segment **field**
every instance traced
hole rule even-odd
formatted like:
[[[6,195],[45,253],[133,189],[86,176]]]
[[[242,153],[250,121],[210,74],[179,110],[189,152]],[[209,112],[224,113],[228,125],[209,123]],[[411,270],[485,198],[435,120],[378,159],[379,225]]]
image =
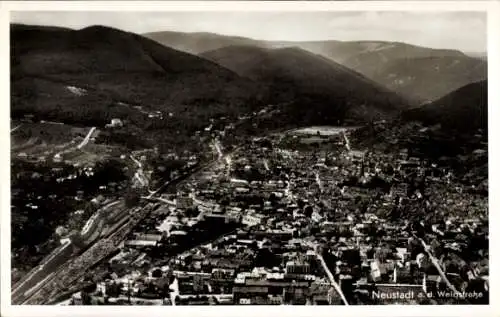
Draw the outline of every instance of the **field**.
[[[72,163],[91,163],[98,160],[107,154],[116,153],[111,146],[97,145],[92,142],[99,133],[99,130],[95,130],[89,138],[89,142],[79,149],[78,147],[92,129],[88,127],[77,127],[70,125],[60,123],[52,122],[28,123],[24,122],[13,122],[12,126],[14,130],[11,133],[11,156],[30,161],[44,161],[48,160],[63,161],[68,161]]]

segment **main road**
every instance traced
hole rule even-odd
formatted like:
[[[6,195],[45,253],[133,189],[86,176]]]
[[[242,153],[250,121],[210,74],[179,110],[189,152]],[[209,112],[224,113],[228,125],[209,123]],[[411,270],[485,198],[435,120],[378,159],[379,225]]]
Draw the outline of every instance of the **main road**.
[[[418,237],[415,234],[414,237],[415,238],[420,242],[432,263],[438,272],[438,273],[449,289],[458,296],[462,295],[453,285],[449,280],[439,264],[439,262],[432,253],[430,248],[423,239]],[[456,297],[459,298],[461,297]]]
[[[336,291],[339,295],[344,305],[348,306],[349,304],[346,298],[341,289],[340,285],[335,281],[334,277],[323,258],[315,249],[315,254],[317,258],[320,262],[331,284]]]

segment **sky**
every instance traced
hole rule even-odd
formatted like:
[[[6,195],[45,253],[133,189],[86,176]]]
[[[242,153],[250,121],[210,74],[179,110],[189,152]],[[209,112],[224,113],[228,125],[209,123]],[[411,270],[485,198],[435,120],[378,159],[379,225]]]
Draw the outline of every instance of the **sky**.
[[[486,14],[479,12],[396,12],[353,11],[349,12],[183,12],[102,12],[61,11],[57,12],[43,11],[20,11],[11,13],[11,23],[61,26],[78,29],[93,25],[104,25],[140,34],[155,31],[206,32],[247,37],[264,40],[300,41],[327,40],[331,39],[349,41],[367,40],[396,41],[435,48],[457,49],[466,52],[486,52],[487,42],[487,29]]]

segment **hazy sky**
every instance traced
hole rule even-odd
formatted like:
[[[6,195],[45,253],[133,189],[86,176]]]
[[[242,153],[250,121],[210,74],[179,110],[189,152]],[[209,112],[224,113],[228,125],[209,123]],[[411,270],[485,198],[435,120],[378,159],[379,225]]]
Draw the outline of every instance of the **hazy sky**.
[[[11,22],[18,23],[61,26],[77,29],[96,24],[109,26],[137,33],[157,31],[207,32],[248,37],[265,40],[282,40],[293,41],[334,39],[339,40],[380,40],[397,41],[437,48],[448,48],[471,52],[486,52],[486,14],[479,12],[366,12],[361,11],[351,12],[238,12],[68,12],[11,12]]]

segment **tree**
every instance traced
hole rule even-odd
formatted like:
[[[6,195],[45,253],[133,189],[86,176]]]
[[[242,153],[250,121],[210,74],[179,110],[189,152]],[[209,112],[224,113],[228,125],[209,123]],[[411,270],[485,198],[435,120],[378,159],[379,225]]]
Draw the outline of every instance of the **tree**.
[[[312,216],[313,212],[314,211],[312,206],[307,206],[304,211],[305,216],[309,218]]]
[[[84,305],[91,305],[91,296],[86,292],[82,291],[81,293],[82,303]]]
[[[156,269],[152,271],[152,277],[157,278],[161,278],[163,275],[163,273],[161,269]]]
[[[109,284],[106,289],[106,294],[110,297],[117,297],[120,295],[121,291],[121,287],[122,285],[118,283],[111,283],[113,284]]]
[[[130,189],[125,195],[125,204],[127,208],[131,208],[136,206],[139,203],[140,199],[140,195],[138,191],[133,189]]]
[[[301,199],[299,199],[298,202],[298,206],[301,210],[302,209],[305,207],[305,201]]]
[[[279,266],[281,262],[281,259],[274,254],[269,248],[258,249],[257,254],[255,260],[255,266],[260,266],[264,267],[271,268],[275,266]]]

